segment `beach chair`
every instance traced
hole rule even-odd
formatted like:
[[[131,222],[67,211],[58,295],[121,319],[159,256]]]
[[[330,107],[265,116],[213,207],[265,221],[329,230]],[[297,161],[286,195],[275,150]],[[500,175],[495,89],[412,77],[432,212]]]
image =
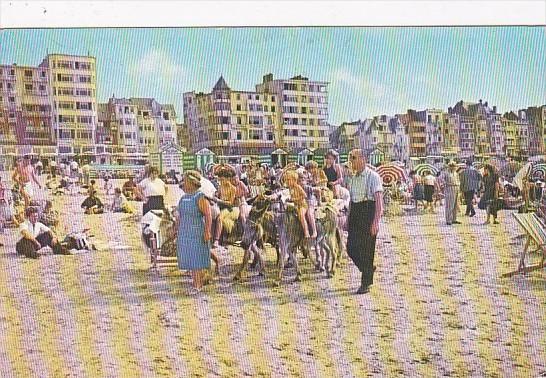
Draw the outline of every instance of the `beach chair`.
[[[142,219],[143,229],[143,238],[150,255],[151,268],[157,271],[158,265],[168,265],[177,264],[177,260],[176,257],[161,257],[162,248],[165,248],[165,238],[166,234],[165,230],[162,226],[162,219],[163,211],[159,210],[152,210],[145,215]]]
[[[524,248],[521,254],[517,270],[502,275],[502,277],[510,277],[519,273],[524,274],[532,271],[541,269],[545,267],[546,253],[546,228],[544,224],[535,213],[513,213],[514,217],[523,229],[527,238]],[[540,263],[527,266],[525,266],[525,259],[528,253],[539,253],[542,257]],[[536,248],[533,250],[529,251],[530,248]]]

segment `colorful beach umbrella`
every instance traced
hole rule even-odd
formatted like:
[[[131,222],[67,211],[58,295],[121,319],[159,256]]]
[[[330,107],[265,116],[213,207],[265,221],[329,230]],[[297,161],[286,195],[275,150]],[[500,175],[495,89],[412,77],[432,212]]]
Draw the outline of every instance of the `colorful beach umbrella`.
[[[407,177],[405,172],[403,168],[397,165],[391,164],[379,166],[376,170],[382,179],[384,185],[388,186],[399,180],[402,181],[406,181]]]
[[[475,161],[473,163],[472,161],[472,165],[475,169],[479,170],[483,168],[484,164],[483,162]]]
[[[546,178],[546,163],[538,163],[540,164],[535,164],[532,168],[531,173],[531,177],[536,180],[537,179],[545,180]]]
[[[431,172],[434,175],[436,175],[439,171],[434,165],[426,163],[421,163],[423,164],[418,164],[414,169],[417,174],[420,175],[427,171]]]

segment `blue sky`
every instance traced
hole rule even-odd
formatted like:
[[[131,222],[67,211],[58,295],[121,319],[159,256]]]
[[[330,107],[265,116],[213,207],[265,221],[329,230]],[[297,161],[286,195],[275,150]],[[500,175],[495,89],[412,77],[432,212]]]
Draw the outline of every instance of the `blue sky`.
[[[502,112],[546,103],[546,29],[542,27],[461,27],[355,28],[334,27],[330,28],[208,28],[124,29],[16,29],[0,31],[0,62],[4,64],[38,65],[47,53],[90,54],[97,57],[98,100],[106,102],[113,93],[118,97],[153,97],[161,102],[174,104],[182,121],[182,93],[193,90],[209,92],[221,73],[232,89],[253,90],[264,74],[271,72],[277,78],[287,78],[300,74],[310,78],[329,82],[330,122],[335,124],[381,114],[404,113],[407,109],[446,108],[460,100],[475,101],[481,99],[497,106]]]

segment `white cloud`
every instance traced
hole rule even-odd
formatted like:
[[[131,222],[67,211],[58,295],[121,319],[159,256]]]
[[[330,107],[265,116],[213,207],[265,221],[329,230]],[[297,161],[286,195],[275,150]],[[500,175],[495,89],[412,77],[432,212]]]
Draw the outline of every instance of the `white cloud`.
[[[346,68],[336,69],[330,76],[331,78],[331,82],[334,86],[339,83],[349,86],[350,88],[363,96],[375,98],[383,98],[389,93],[389,87],[386,85],[370,79],[362,75],[351,73]]]
[[[161,77],[167,79],[171,79],[183,76],[184,72],[184,68],[173,60],[168,54],[161,50],[156,49],[148,52],[143,57],[129,66],[130,73],[145,76],[150,76]]]

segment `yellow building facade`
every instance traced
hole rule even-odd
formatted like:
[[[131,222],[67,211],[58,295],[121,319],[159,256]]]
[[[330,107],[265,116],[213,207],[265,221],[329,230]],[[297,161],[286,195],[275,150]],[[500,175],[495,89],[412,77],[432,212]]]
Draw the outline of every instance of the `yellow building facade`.
[[[49,80],[52,92],[54,118],[53,123],[53,129],[57,142],[60,155],[77,155],[94,153],[96,127],[98,123],[96,93],[96,58],[89,56],[80,56],[60,54],[49,54],[39,66],[49,69]]]

